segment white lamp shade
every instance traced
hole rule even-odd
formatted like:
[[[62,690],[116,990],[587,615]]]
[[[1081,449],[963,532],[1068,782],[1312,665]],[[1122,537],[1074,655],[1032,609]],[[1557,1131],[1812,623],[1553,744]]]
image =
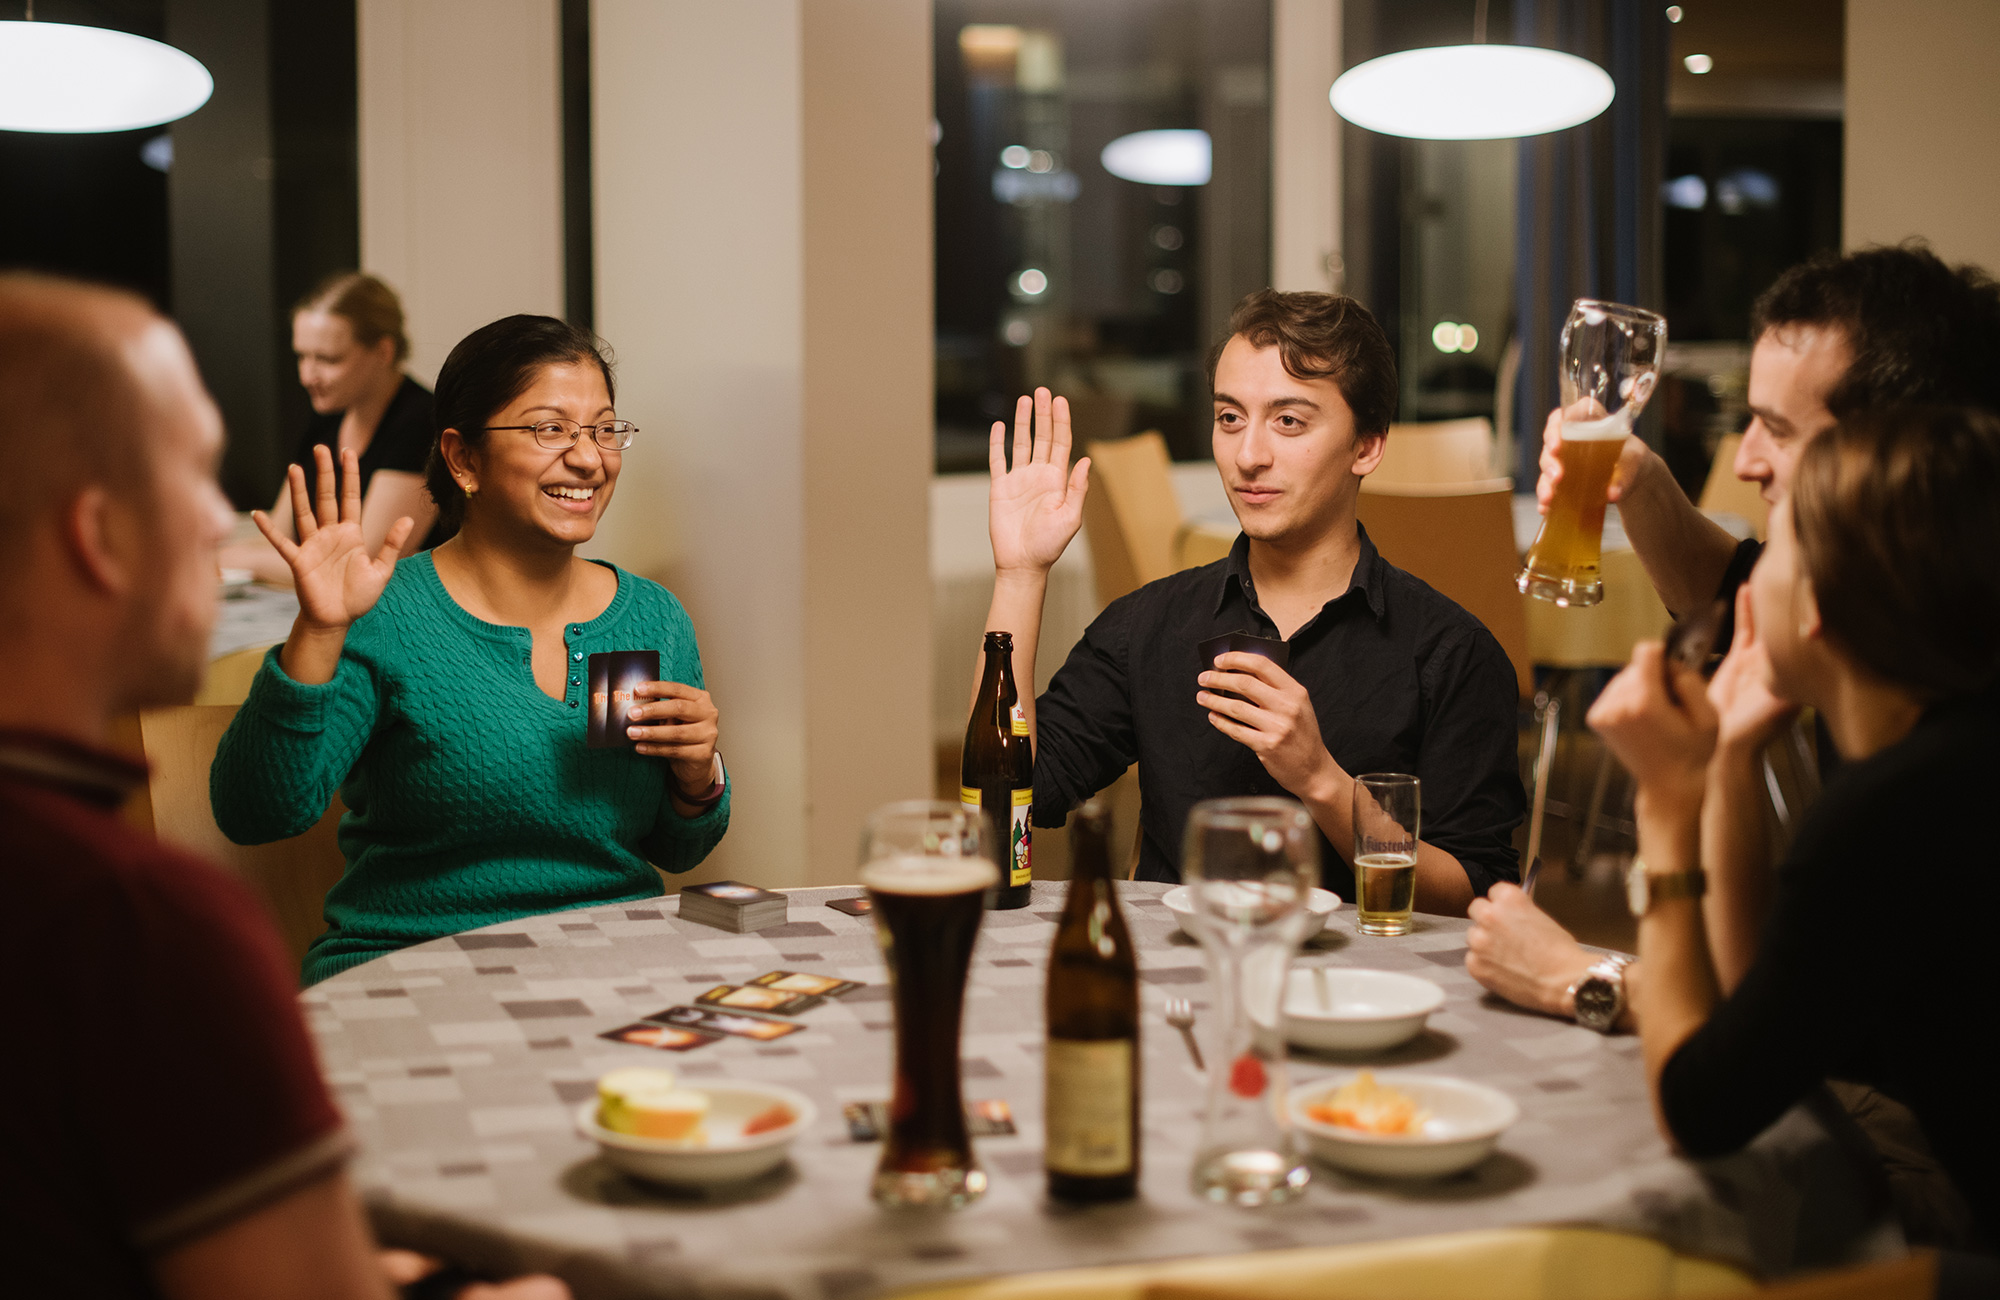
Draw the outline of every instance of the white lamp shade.
[[[1106,170],[1119,178],[1142,184],[1173,186],[1198,186],[1208,184],[1212,174],[1212,149],[1210,137],[1205,131],[1189,129],[1167,129],[1137,132],[1114,139],[1101,150],[1100,160]]]
[[[1603,69],[1585,59],[1557,51],[1525,46],[1480,44],[1421,48],[1376,58],[1350,69],[1334,82],[1329,95],[1334,110],[1350,123],[1385,134],[1426,139],[1496,139],[1535,135],[1576,125],[1599,115],[1614,100],[1614,82]]]
[[[71,133],[122,131],[156,125],[188,115],[208,100],[213,88],[212,77],[199,61],[174,47],[133,34],[94,27],[58,23],[0,21],[0,130]]]

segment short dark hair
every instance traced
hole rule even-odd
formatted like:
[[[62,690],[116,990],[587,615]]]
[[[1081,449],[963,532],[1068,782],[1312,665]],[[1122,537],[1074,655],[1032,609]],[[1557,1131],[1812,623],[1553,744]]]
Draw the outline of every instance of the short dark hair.
[[[1789,496],[1802,571],[1811,581],[1828,640],[1878,676],[1936,700],[1988,689],[2000,667],[2000,496],[2000,416],[1961,405],[1856,412],[1810,442],[1801,455]]]
[[[543,366],[594,362],[603,375],[608,395],[615,401],[615,385],[609,350],[593,334],[551,316],[516,314],[488,324],[465,337],[450,352],[438,374],[435,390],[435,434],[425,469],[426,485],[448,530],[455,530],[464,517],[464,498],[441,452],[442,432],[454,428],[470,449],[483,446],[486,423],[529,387]]]
[[[1384,433],[1394,417],[1399,392],[1395,355],[1381,327],[1368,309],[1351,297],[1319,292],[1282,292],[1264,288],[1246,296],[1233,310],[1225,335],[1210,350],[1206,373],[1212,390],[1221,353],[1231,339],[1240,336],[1256,348],[1278,347],[1286,373],[1301,381],[1331,378],[1352,410],[1359,434]]]
[[[1843,256],[1823,255],[1788,270],[1757,299],[1752,311],[1752,339],[1772,329],[1795,324],[1837,327],[1843,331],[1853,355],[1851,366],[1827,396],[1827,408],[1838,419],[1869,408],[1917,404],[1967,405],[2000,412],[2000,285],[1977,266],[1950,267],[1919,240],[1898,245],[1872,247]]]

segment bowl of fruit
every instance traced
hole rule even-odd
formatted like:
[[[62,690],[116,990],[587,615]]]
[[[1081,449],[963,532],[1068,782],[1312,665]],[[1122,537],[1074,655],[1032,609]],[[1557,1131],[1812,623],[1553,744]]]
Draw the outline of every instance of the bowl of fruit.
[[[764,1082],[724,1081],[682,1087],[668,1070],[634,1067],[614,1071],[599,1079],[597,1097],[580,1105],[574,1117],[579,1135],[596,1142],[605,1159],[622,1172],[641,1180],[686,1188],[704,1188],[756,1178],[784,1163],[792,1142],[818,1118],[813,1101],[793,1089]]]
[[[1519,1106],[1506,1094],[1488,1086],[1450,1077],[1396,1073],[1379,1080],[1370,1070],[1321,1079],[1292,1088],[1288,1100],[1291,1119],[1305,1136],[1313,1154],[1330,1165],[1351,1172],[1387,1177],[1434,1178],[1469,1169],[1493,1153],[1500,1135],[1520,1117]]]

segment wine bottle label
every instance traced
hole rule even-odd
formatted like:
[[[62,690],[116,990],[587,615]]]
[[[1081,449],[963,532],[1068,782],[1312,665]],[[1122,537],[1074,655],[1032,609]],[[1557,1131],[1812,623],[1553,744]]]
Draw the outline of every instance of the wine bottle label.
[[[962,807],[968,810],[978,810],[982,807],[981,792],[973,787],[961,786],[961,801]]]
[[[1018,702],[1010,709],[1011,733],[1017,736],[1026,736],[1030,734],[1026,720],[1024,706]]]
[[[1030,824],[1032,789],[1013,789],[1010,825],[1010,865],[1009,884],[1015,886],[1028,885],[1031,881],[1032,834]]]
[[[1134,1048],[1133,1040],[1083,1041],[1049,1038],[1045,1048],[1045,1165],[1051,1172],[1086,1177],[1126,1174],[1133,1170],[1132,1123]]]

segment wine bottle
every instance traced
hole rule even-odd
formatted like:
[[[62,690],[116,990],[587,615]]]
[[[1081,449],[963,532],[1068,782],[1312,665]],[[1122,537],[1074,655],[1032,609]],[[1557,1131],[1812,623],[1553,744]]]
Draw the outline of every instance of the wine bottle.
[[[1111,880],[1110,815],[1097,800],[1086,803],[1070,824],[1073,873],[1051,954],[1046,991],[1045,1097],[1045,1166],[1050,1197],[1070,1201],[1104,1201],[1135,1197],[1139,1170],[1139,1105],[1140,1079],[1138,983],[1134,948]]]
[[[984,674],[967,729],[961,764],[961,799],[964,806],[984,812],[1001,872],[999,883],[989,895],[987,905],[998,910],[1025,907],[1030,901],[1032,841],[1030,824],[1033,760],[1029,730],[1013,677],[1011,633],[986,632]]]

